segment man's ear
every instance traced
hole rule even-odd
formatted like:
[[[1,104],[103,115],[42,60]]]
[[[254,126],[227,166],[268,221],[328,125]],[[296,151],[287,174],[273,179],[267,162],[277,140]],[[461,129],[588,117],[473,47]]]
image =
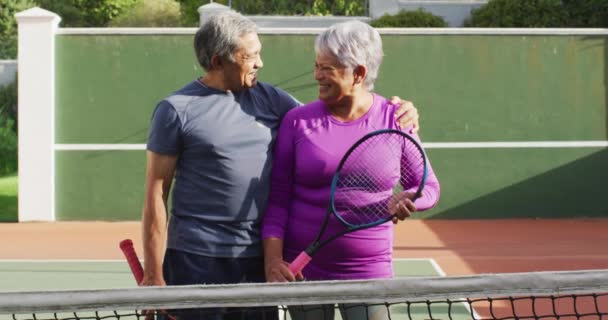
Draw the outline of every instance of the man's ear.
[[[366,66],[360,65],[353,69],[354,83],[355,84],[362,84],[366,76],[367,72]]]
[[[210,62],[211,66],[210,70],[211,69],[221,69],[224,63],[223,59],[218,55],[216,54],[214,54],[211,58]]]

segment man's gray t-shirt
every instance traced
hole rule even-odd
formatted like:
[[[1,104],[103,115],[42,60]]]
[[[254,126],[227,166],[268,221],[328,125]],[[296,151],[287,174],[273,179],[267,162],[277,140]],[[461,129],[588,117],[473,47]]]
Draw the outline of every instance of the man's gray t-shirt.
[[[172,210],[169,224],[167,247],[179,250],[211,257],[248,257],[261,256],[260,221],[265,209],[269,187],[272,146],[281,119],[286,112],[300,103],[285,92],[268,84],[260,82],[253,88],[234,93],[213,89],[195,80],[159,103],[153,115],[146,149],[153,152],[178,156],[172,199]]]

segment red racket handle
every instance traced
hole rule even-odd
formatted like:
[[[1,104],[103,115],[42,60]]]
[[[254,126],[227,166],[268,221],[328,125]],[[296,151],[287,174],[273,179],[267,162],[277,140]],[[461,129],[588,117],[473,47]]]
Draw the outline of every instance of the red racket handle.
[[[310,262],[312,258],[305,252],[307,251],[303,251],[297,256],[289,266],[289,270],[295,275],[299,274],[306,265]]]
[[[120,248],[124,254],[134,277],[138,285],[143,281],[144,273],[142,266],[140,262],[134,249],[132,241],[130,239],[126,239],[120,242]]]
[[[121,241],[119,245],[125,256],[132,273],[136,280],[138,285],[143,281],[144,272],[141,264],[134,249],[132,241],[130,239],[126,239]],[[169,320],[178,320],[174,315],[169,314],[164,310],[157,310],[158,314],[163,314],[167,316]],[[153,320],[156,318],[154,316],[155,312],[148,313],[144,311],[145,320]]]

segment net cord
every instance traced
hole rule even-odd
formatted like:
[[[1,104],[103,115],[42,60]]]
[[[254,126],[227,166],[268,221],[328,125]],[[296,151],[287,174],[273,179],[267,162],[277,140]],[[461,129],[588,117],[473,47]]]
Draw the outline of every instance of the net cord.
[[[485,274],[464,276],[434,277],[415,277],[377,280],[324,281],[289,283],[272,283],[225,285],[208,285],[89,290],[62,290],[0,293],[0,314],[31,312],[94,311],[133,309],[148,309],[269,306],[276,305],[305,305],[329,303],[384,303],[427,300],[438,301],[449,299],[581,294],[608,292],[608,270],[583,270],[579,271],[557,271],[518,273]]]

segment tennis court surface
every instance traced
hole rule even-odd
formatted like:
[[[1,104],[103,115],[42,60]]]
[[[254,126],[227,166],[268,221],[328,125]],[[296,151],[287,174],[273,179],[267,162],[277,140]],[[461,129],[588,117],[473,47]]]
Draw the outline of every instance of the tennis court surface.
[[[44,304],[54,296],[59,296],[71,290],[87,290],[99,295],[95,300],[102,301],[106,299],[115,300],[112,296],[118,294],[115,292],[103,292],[99,289],[114,289],[137,288],[126,262],[122,260],[2,260],[0,264],[0,278],[5,279],[0,285],[0,291],[5,292],[40,291],[40,302],[35,297],[32,302]],[[445,272],[431,259],[395,259],[394,264],[396,277],[414,277],[443,276]],[[85,312],[76,314],[61,312],[56,315],[51,313],[29,314],[25,306],[21,306],[19,310],[25,314],[15,315],[16,319],[30,319],[101,318],[113,318],[119,316],[113,313],[102,312],[98,314]],[[84,302],[79,305],[69,305],[74,300],[64,296],[68,305],[60,306],[46,306],[46,308],[54,308],[60,311],[75,311],[79,308],[83,308]],[[6,293],[3,298],[21,302],[25,299],[23,295],[18,293],[10,294]],[[136,316],[133,311],[120,311],[121,319],[130,315]],[[98,308],[103,309],[112,304],[111,300],[101,304]],[[466,314],[467,310],[462,304],[458,312]],[[1,319],[13,319],[13,315],[4,315]],[[243,298],[235,297],[229,300],[239,301]],[[391,307],[390,311],[397,312],[398,307]],[[80,296],[83,292],[81,291],[70,295]],[[136,310],[136,306],[127,310]],[[61,293],[50,291],[62,290]],[[338,312],[337,319],[341,318]]]
[[[362,313],[369,319],[586,319],[602,319],[608,316],[608,271],[543,272],[446,277],[438,264],[432,259],[395,259],[394,264],[397,278],[390,280],[302,283],[288,285],[266,284],[179,287],[171,288],[136,288],[126,262],[119,260],[110,261],[78,260],[0,260],[0,275],[2,279],[0,298],[0,319],[132,319],[145,318],[140,310],[161,310],[180,319],[181,311],[196,308],[195,319],[209,312],[232,312],[241,308],[257,308],[255,312],[266,312],[278,309],[279,319],[291,319],[286,308],[296,308],[316,312],[319,318],[330,312],[335,313],[335,319],[346,319],[351,311]]]
[[[107,289],[137,287],[126,262],[122,260],[0,260],[0,292],[15,291],[89,289]],[[428,276],[443,275],[443,272],[433,260],[427,259],[397,259],[394,264],[396,276]]]
[[[395,269],[399,278],[389,282],[380,281],[345,283],[302,283],[286,285],[208,286],[159,291],[155,288],[137,288],[118,248],[118,242],[125,238],[139,239],[139,223],[106,223],[0,224],[0,241],[8,245],[0,247],[0,319],[124,319],[137,318],[135,310],[150,309],[172,310],[183,307],[217,311],[209,308],[267,306],[273,308],[281,305],[280,319],[290,318],[285,306],[329,304],[332,308],[339,303],[349,303],[346,307],[357,308],[361,303],[378,305],[383,319],[488,319],[608,319],[608,277],[607,273],[608,221],[604,219],[536,220],[513,220],[483,221],[408,221],[396,227],[394,245]],[[43,292],[16,295],[10,291],[43,290]],[[595,273],[574,270],[599,269]],[[504,273],[530,271],[534,273],[508,274]],[[342,319],[337,309],[335,319]],[[448,276],[442,278],[442,268]]]

